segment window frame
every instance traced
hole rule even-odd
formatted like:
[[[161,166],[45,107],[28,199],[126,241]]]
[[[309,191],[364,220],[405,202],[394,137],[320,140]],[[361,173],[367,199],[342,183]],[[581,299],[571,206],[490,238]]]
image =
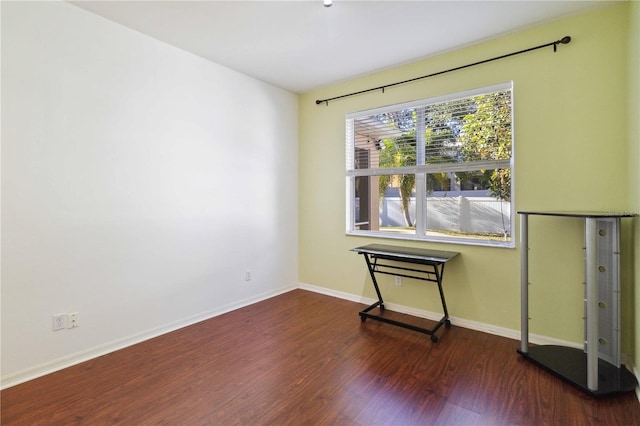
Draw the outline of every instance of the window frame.
[[[346,141],[346,235],[363,236],[403,240],[409,240],[509,248],[515,248],[515,160],[514,99],[513,80],[504,83],[423,99],[364,110],[347,114],[345,119]],[[424,159],[424,152],[417,141],[416,146],[417,165],[400,167],[368,169],[356,169],[354,156],[355,146],[355,138],[354,119],[415,108],[426,107],[442,103],[483,95],[491,94],[509,90],[511,98],[511,154],[509,159],[497,160],[485,160],[468,162],[425,164]],[[510,196],[509,200],[510,212],[510,241],[501,241],[488,239],[427,235],[427,175],[431,173],[465,171],[478,171],[483,169],[509,169],[511,176]],[[356,229],[355,177],[407,174],[415,174],[415,214],[416,218],[415,231],[411,234],[389,231]],[[425,130],[424,119],[419,117],[416,121],[416,134]],[[419,195],[424,190],[424,197]]]

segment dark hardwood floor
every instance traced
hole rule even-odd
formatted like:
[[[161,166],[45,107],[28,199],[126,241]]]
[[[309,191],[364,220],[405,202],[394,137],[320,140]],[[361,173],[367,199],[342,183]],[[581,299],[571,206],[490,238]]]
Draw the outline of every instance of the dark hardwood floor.
[[[371,320],[362,324],[357,314],[363,305],[301,290],[296,290],[282,295],[5,390],[1,392],[1,425],[157,425],[316,425],[323,424],[368,425],[376,424],[407,425],[640,425],[640,406],[634,393],[603,399],[594,399],[521,358],[516,352],[519,342],[454,326],[443,332],[439,343],[433,343],[423,334]]]

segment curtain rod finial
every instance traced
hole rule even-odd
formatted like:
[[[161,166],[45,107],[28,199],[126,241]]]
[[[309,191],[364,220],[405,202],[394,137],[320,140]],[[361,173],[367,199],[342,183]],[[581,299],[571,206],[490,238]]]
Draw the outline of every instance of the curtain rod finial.
[[[563,38],[552,43],[554,52],[558,51],[557,50],[557,45],[560,44],[567,44],[571,41],[571,37],[569,36],[568,36],[563,37]]]

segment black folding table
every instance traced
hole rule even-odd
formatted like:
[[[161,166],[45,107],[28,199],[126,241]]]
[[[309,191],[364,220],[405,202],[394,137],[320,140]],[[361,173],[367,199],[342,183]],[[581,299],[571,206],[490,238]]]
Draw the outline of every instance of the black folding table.
[[[369,318],[430,335],[433,342],[438,342],[438,337],[435,333],[444,324],[448,329],[451,325],[442,287],[442,280],[445,263],[459,254],[458,252],[413,248],[378,244],[373,244],[350,249],[353,251],[364,256],[378,299],[379,300],[358,313],[362,322]],[[404,322],[399,321],[370,313],[374,308],[379,307],[382,312],[385,308],[384,303],[376,278],[376,274],[385,274],[433,282],[437,284],[443,309],[443,316],[432,329],[428,329]]]

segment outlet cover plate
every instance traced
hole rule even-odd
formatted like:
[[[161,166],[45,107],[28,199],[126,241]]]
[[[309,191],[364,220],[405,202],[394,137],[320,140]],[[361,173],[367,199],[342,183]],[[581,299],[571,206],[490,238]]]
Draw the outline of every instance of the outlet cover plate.
[[[64,329],[67,327],[67,315],[63,313],[61,314],[57,314],[53,316],[53,320],[52,327],[53,331],[56,331]]]

